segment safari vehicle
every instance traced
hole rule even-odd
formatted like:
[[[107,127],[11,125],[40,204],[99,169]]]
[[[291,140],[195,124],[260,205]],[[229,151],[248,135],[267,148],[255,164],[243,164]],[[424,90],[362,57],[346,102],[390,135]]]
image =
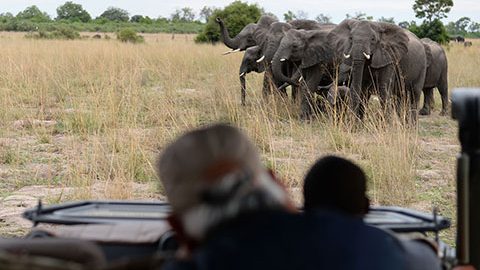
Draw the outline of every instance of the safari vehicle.
[[[34,226],[24,240],[7,240],[5,244],[0,241],[0,250],[16,253],[20,252],[31,255],[44,256],[59,261],[68,261],[75,266],[88,265],[87,269],[100,268],[111,262],[140,260],[144,258],[152,258],[155,253],[162,257],[171,255],[178,247],[175,235],[168,225],[167,218],[171,210],[167,202],[98,201],[81,201],[43,207],[40,201],[36,208],[26,211],[23,216],[33,222]],[[452,114],[459,124],[459,139],[462,147],[457,166],[457,238],[456,249],[448,246],[439,239],[438,232],[450,227],[450,221],[434,212],[429,214],[398,207],[373,207],[364,220],[371,225],[390,230],[396,233],[419,233],[437,243],[439,254],[445,269],[450,269],[457,265],[472,265],[480,270],[480,229],[480,215],[475,207],[475,196],[480,196],[480,89],[456,89],[452,96]],[[69,269],[44,261],[32,261],[32,267],[14,269]],[[0,251],[0,269],[8,269],[7,257],[2,257]],[[93,242],[98,245],[89,246]]]

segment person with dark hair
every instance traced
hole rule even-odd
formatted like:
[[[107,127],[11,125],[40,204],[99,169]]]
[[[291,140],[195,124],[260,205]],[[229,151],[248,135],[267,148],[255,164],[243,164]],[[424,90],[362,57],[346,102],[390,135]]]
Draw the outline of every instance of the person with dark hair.
[[[363,222],[363,218],[369,211],[369,200],[366,194],[367,188],[367,177],[361,168],[349,160],[334,156],[327,156],[320,159],[311,167],[304,180],[304,204],[305,216],[313,220],[325,221],[325,215],[335,212],[342,216],[350,218],[357,221],[357,227],[349,232],[349,237],[359,242],[352,241],[352,245],[358,244],[358,254],[366,255],[373,258],[382,253],[387,241],[398,247],[397,254],[401,254],[404,258],[406,263],[405,269],[441,269],[441,263],[436,254],[434,248],[421,239],[402,239],[391,233],[368,225]],[[382,258],[390,261],[393,258]],[[363,244],[364,249],[360,250]]]
[[[304,181],[304,206],[305,210],[315,209],[319,207],[332,210],[339,210],[347,214],[355,216],[362,217],[368,212],[369,204],[369,200],[366,195],[366,177],[363,171],[355,164],[345,159],[333,156],[327,156],[317,161],[311,168],[307,174]]]

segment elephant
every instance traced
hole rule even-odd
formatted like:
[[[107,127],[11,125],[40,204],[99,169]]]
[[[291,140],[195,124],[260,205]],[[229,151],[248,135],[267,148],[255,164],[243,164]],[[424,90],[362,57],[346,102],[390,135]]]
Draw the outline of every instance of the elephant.
[[[264,77],[262,93],[266,97],[271,91],[270,89],[272,85],[281,89],[280,92],[286,95],[286,91],[281,87],[281,83],[273,79],[271,68],[271,60],[287,30],[294,28],[317,29],[321,29],[326,27],[333,28],[334,24],[319,24],[318,22],[310,20],[295,20],[288,23],[278,22],[272,17],[264,15],[260,19],[256,24],[252,23],[243,28],[241,32],[233,38],[230,38],[225,26],[222,20],[218,18],[216,19],[220,26],[221,30],[221,37],[226,46],[232,49],[226,53],[241,51],[253,46],[259,46],[264,53],[257,58],[258,63],[262,63],[264,67],[260,68],[252,62],[250,57],[254,55],[253,52],[257,53],[258,49],[252,50],[249,54],[244,56],[242,63],[245,67],[243,71],[240,71],[240,75],[242,99],[242,104],[245,105],[245,75],[252,71],[261,72],[266,71]],[[295,73],[296,68],[290,63],[283,64],[283,71],[291,76]],[[294,100],[297,92],[295,86],[292,90],[292,96]]]
[[[335,51],[330,45],[328,38],[331,30],[304,30],[290,29],[282,40],[272,60],[272,70],[275,79],[293,85],[299,85],[299,82],[285,75],[282,71],[282,63],[289,61],[298,66],[301,71],[301,75],[302,87],[300,87],[301,97],[301,118],[305,119],[309,118],[316,107],[314,105],[314,93],[327,94],[318,85],[328,85],[327,90],[334,81],[335,68]]]
[[[423,88],[424,100],[423,108],[418,112],[422,115],[429,115],[431,112],[431,108],[434,102],[433,95],[433,88],[437,87],[442,99],[442,109],[440,115],[447,115],[448,109],[448,64],[446,54],[442,47],[438,43],[427,38],[420,39],[424,45],[427,57],[427,69]]]
[[[350,67],[351,71],[350,82],[350,97],[349,106],[359,119],[363,119],[368,100],[372,94],[378,94],[383,108],[389,108],[387,103],[394,99],[398,112],[403,105],[408,105],[407,110],[415,123],[417,115],[417,108],[425,78],[427,66],[426,54],[423,44],[413,33],[394,24],[380,22],[362,21],[347,19],[342,22],[330,32],[329,39],[334,48],[337,48],[337,55],[343,55],[342,63]]]
[[[464,47],[470,47],[474,44],[470,41],[465,41],[464,43]]]
[[[450,37],[450,40],[457,42],[463,42],[461,43],[465,42],[465,38],[463,36],[457,35],[458,36]]]
[[[265,65],[257,61],[262,55],[261,47],[259,45],[247,48],[243,57],[241,65],[239,70],[239,74],[241,86],[241,104],[244,105],[246,104],[246,84],[245,77],[247,73],[254,72],[260,73],[265,71]]]

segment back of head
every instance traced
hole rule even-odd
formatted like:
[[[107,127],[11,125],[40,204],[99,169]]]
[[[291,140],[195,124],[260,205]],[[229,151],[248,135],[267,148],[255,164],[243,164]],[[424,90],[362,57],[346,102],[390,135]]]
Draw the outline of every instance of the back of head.
[[[348,160],[333,156],[328,156],[318,160],[312,167],[305,177],[304,188],[304,207],[306,211],[319,208],[333,210],[337,210],[350,215],[363,216],[368,210],[368,206],[369,202],[366,196],[366,176],[360,167]]]
[[[256,148],[240,130],[231,126],[220,124],[196,129],[181,136],[166,148],[158,161],[157,167],[159,175],[174,213],[182,224],[185,234],[197,240],[201,240],[210,229],[222,222],[247,212],[267,208],[281,208],[287,201],[287,195],[283,188],[277,184],[261,163],[259,155]]]

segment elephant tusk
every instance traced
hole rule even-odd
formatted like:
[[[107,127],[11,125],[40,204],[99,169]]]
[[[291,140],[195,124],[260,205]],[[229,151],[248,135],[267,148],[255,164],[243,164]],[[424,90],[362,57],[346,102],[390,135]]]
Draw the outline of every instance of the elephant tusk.
[[[239,52],[241,49],[239,48],[234,50],[232,49],[229,51],[223,53],[223,55],[227,55],[233,53]]]
[[[363,53],[363,54],[366,58],[368,60],[372,57],[368,54],[364,52]]]
[[[255,61],[258,63],[262,62],[265,58],[265,55],[262,56],[262,57]]]
[[[285,58],[281,58],[280,61],[283,62],[287,60]]]
[[[350,54],[346,55],[348,54],[343,54],[344,58],[346,59],[350,58],[351,55]]]
[[[245,74],[245,72],[243,72],[238,75],[241,77],[243,77]]]
[[[298,82],[300,82],[304,80],[303,76],[301,76],[298,80]]]

